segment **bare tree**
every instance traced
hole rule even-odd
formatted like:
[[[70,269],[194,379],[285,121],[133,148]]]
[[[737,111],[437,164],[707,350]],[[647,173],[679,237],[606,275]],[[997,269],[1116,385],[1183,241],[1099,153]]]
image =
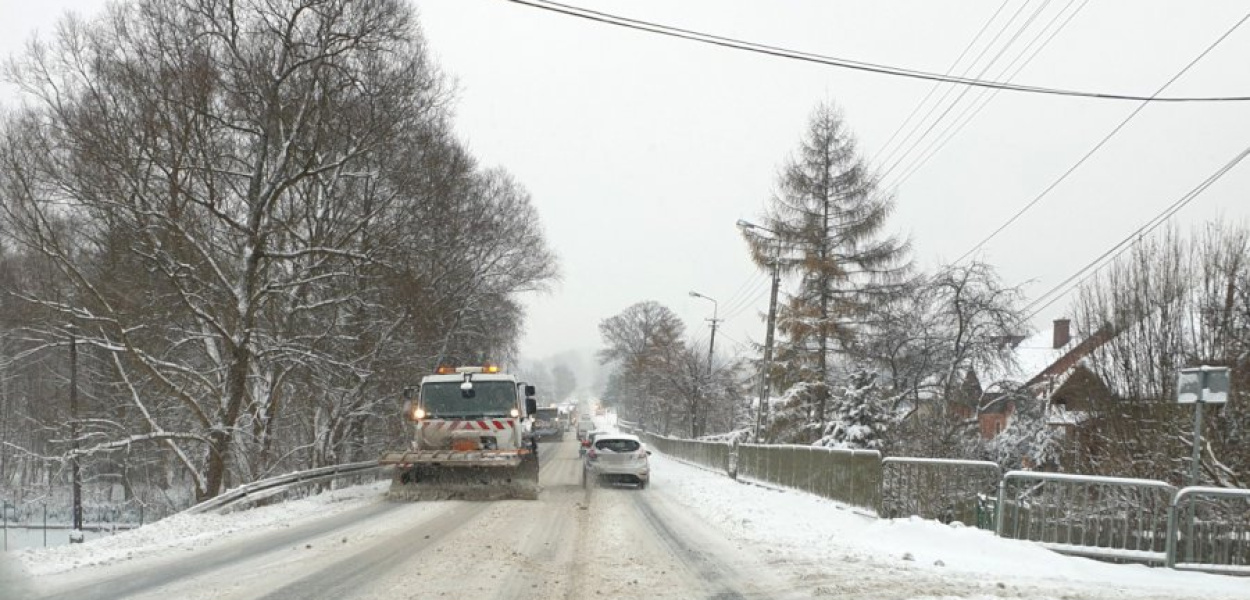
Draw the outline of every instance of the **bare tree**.
[[[672,425],[674,406],[667,394],[665,373],[683,348],[684,325],[670,309],[653,301],[643,301],[630,306],[620,313],[601,322],[599,328],[605,346],[598,354],[604,364],[613,363],[617,364],[617,375],[608,383],[613,392],[608,395],[616,399],[627,417],[636,421],[643,427],[658,426],[661,432],[667,434]]]
[[[449,355],[510,354],[520,331],[521,309],[514,294],[543,288],[557,273],[526,192],[502,170],[482,171],[450,135],[441,77],[429,62],[410,7],[398,0],[284,0],[246,4],[223,0],[143,0],[113,7],[93,23],[66,19],[52,45],[37,44],[8,70],[32,103],[5,122],[0,147],[5,224],[17,251],[45,262],[58,279],[55,287],[18,286],[20,300],[37,309],[38,319],[23,323],[32,336],[52,337],[57,323],[75,322],[87,343],[108,356],[111,383],[133,422],[83,451],[92,453],[159,443],[190,476],[197,498],[215,496],[232,478],[253,479],[295,457],[306,465],[332,462],[363,450],[369,437],[387,433],[379,417],[393,412],[384,390],[396,391],[415,365],[431,365]]]
[[[1078,322],[1088,334],[1101,330],[1112,332],[1105,343],[1087,359],[1090,367],[1117,397],[1095,407],[1093,421],[1083,428],[1082,465],[1095,472],[1137,475],[1183,481],[1187,472],[1192,423],[1191,410],[1175,406],[1175,382],[1179,368],[1204,364],[1230,367],[1236,379],[1229,404],[1209,415],[1204,428],[1204,478],[1219,486],[1244,486],[1250,455],[1245,451],[1250,417],[1246,384],[1250,382],[1250,356],[1247,352],[1250,324],[1250,230],[1217,221],[1187,237],[1173,228],[1137,242],[1130,253],[1081,287],[1077,308]]]

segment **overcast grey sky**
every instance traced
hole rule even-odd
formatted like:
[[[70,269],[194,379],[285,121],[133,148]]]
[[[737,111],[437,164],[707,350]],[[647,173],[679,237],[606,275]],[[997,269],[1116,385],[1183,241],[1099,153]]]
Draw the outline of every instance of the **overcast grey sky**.
[[[809,113],[822,99],[837,102],[873,164],[890,165],[888,140],[932,86],[926,82],[851,71],[703,45],[602,25],[496,0],[416,0],[424,32],[441,68],[458,82],[456,128],[484,164],[505,166],[529,189],[562,265],[564,281],[549,295],[531,297],[523,354],[536,359],[568,349],[598,347],[597,322],[640,300],[653,299],[673,308],[704,341],[711,304],[686,295],[692,289],[717,299],[726,322],[716,344],[723,351],[762,337],[768,278],[751,264],[734,222],[759,216],[772,190],[778,167],[799,142]],[[1013,81],[1030,85],[1150,95],[1250,10],[1250,1],[1165,2],[1133,0],[885,1],[567,0],[571,4],[711,33],[826,55],[938,72],[946,71],[991,16],[1004,7],[960,66],[967,65],[999,30],[1005,31],[972,71],[975,75],[1034,14],[1033,19],[983,77],[994,79],[1040,34],[1075,16]],[[1109,144],[981,252],[1008,281],[1037,296],[1066,278],[1214,172],[1250,142],[1250,103],[1150,105]],[[929,268],[963,254],[1054,181],[1138,104],[1002,92],[899,187],[892,227],[911,236],[919,266]],[[1170,95],[1250,95],[1250,29],[1247,23],[1167,90]],[[65,9],[91,12],[102,3],[88,0],[0,1],[0,50],[11,54],[37,29],[46,34]],[[1250,219],[1250,164],[1242,164],[1174,217],[1183,228],[1219,216]],[[983,92],[971,90],[912,153],[915,158]],[[1038,315],[1038,325],[1064,314],[1063,300]],[[885,180],[888,186],[912,163],[909,157]]]

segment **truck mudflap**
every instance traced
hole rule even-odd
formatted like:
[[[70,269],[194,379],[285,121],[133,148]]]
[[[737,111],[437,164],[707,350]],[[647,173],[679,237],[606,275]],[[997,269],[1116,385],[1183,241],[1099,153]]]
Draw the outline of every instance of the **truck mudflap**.
[[[476,451],[424,450],[383,453],[379,464],[394,466],[392,482],[386,498],[397,501],[537,499],[539,491],[538,478],[538,455],[528,450],[516,451]]]

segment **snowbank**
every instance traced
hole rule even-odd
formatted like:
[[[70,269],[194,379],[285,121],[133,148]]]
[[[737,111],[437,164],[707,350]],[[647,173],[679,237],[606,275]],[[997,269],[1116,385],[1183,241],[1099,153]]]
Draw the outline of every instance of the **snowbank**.
[[[287,526],[304,518],[328,516],[377,501],[389,482],[378,482],[331,491],[305,499],[226,514],[175,515],[137,529],[93,540],[89,543],[20,550],[13,553],[30,575],[41,576],[58,573],[81,567],[107,565],[145,557],[165,555],[173,548],[203,547],[225,536],[263,535],[274,528]]]
[[[1176,571],[1139,565],[1118,565],[1056,554],[1034,543],[996,538],[991,532],[957,524],[949,525],[921,519],[878,519],[852,507],[804,493],[735,482],[721,475],[656,454],[653,458],[653,491],[671,495],[706,521],[716,525],[744,547],[754,548],[758,554],[788,558],[777,563],[804,566],[810,571],[846,572],[849,576],[905,579],[918,574],[933,580],[962,579],[970,585],[989,586],[989,593],[997,595],[1004,586],[1026,586],[1065,593],[1077,592],[1082,598],[1125,597],[1225,598],[1243,600],[1250,597],[1250,579]]]

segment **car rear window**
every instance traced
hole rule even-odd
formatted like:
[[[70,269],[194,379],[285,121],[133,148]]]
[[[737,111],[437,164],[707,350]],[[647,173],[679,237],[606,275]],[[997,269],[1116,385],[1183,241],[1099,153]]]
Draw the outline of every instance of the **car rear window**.
[[[604,450],[616,453],[625,453],[638,451],[641,445],[638,441],[631,440],[608,439],[610,440],[600,440],[595,443],[595,447],[600,450]]]

